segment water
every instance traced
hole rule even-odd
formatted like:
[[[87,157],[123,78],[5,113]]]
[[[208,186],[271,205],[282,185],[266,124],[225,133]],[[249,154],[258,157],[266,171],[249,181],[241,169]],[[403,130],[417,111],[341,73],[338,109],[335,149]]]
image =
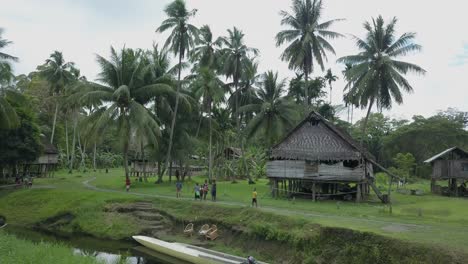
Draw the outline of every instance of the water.
[[[60,243],[70,247],[73,253],[74,254],[79,255],[92,256],[106,264],[178,264],[187,264],[187,263],[173,258],[169,256],[161,254],[141,246],[137,242],[127,241],[120,241],[99,239],[83,235],[65,236],[29,230],[17,227],[7,226],[4,230],[19,238],[35,242],[47,242]]]

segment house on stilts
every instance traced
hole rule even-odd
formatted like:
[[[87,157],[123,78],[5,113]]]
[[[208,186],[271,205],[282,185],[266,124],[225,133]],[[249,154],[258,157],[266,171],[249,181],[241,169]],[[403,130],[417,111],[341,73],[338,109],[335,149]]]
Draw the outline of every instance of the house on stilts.
[[[374,182],[373,164],[384,170],[386,170],[375,162],[373,155],[359,145],[351,136],[334,125],[316,112],[312,112],[279,142],[271,148],[267,165],[267,176],[270,180],[274,197],[284,194],[291,196],[307,196],[314,200],[337,198],[348,200],[354,199],[358,201],[367,198],[371,188],[383,202],[388,202],[388,196],[380,193]]]
[[[433,193],[451,196],[464,196],[468,195],[466,184],[468,180],[468,153],[462,149],[457,147],[452,147],[424,161],[426,163],[431,164],[432,168],[431,183],[431,192]],[[448,181],[447,188],[437,184],[438,181]]]

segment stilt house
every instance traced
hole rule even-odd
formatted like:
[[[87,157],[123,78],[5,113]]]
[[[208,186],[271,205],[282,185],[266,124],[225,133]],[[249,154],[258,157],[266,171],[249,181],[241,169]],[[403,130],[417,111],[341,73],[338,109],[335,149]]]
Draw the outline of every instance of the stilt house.
[[[44,149],[42,153],[35,161],[31,162],[25,163],[23,167],[23,174],[28,174],[32,176],[41,177],[51,177],[58,164],[58,160],[59,154],[57,148],[46,140],[43,140]]]
[[[316,112],[313,112],[283,138],[279,143],[272,147],[267,164],[267,174],[272,184],[273,195],[277,196],[283,194],[310,197],[314,200],[319,199],[355,199],[359,201],[367,197],[372,187],[381,200],[385,199],[374,185],[374,177],[372,164],[376,163],[374,157],[357,143],[351,136],[328,121]]]
[[[452,147],[430,158],[424,162],[432,165],[431,186],[431,192],[439,194],[443,194],[451,196],[463,196],[468,195],[465,182],[468,181],[468,153],[465,151],[457,147]],[[438,181],[448,181],[448,187],[443,187],[437,184]]]

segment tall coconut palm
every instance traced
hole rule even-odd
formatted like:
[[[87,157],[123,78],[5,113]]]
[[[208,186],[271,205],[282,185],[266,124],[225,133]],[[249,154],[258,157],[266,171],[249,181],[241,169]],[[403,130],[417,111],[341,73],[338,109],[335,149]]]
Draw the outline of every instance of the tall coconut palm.
[[[213,159],[212,154],[212,113],[213,105],[221,102],[224,96],[224,84],[217,76],[215,72],[211,69],[205,67],[199,69],[197,77],[192,84],[192,88],[196,97],[197,98],[202,99],[202,107],[207,109],[209,124],[209,168],[208,172],[209,180],[212,181],[212,163]]]
[[[261,88],[257,90],[257,97],[252,104],[246,105],[240,108],[239,111],[244,112],[250,112],[256,114],[248,124],[247,129],[248,137],[252,137],[258,135],[265,139],[267,144],[270,146],[294,124],[298,117],[298,113],[293,101],[283,96],[285,85],[285,80],[278,80],[278,73],[270,71],[262,75]]]
[[[414,43],[415,33],[404,33],[400,37],[396,38],[395,34],[396,18],[394,18],[386,25],[381,15],[376,19],[372,19],[372,23],[365,22],[364,27],[366,31],[366,39],[361,39],[355,36],[356,44],[361,51],[357,54],[340,58],[339,62],[351,64],[351,68],[346,71],[346,79],[348,82],[345,88],[348,97],[356,103],[362,108],[367,108],[367,113],[362,126],[362,136],[364,137],[366,130],[367,122],[373,106],[376,105],[380,109],[390,109],[394,100],[398,105],[403,103],[402,90],[406,92],[412,92],[413,88],[404,76],[409,72],[424,74],[425,70],[414,64],[398,60],[399,57],[421,50],[421,46]]]
[[[1,50],[11,44],[12,42],[6,39],[2,38],[3,30],[1,27],[0,30],[0,85],[2,88],[0,91],[0,128],[13,128],[19,125],[18,118],[14,109],[6,99],[5,100],[6,92],[3,86],[7,86],[11,82],[13,75],[12,69],[10,63],[13,62],[18,61],[18,58],[3,52]]]
[[[197,46],[192,50],[191,55],[191,61],[195,63],[200,67],[216,68],[217,58],[217,52],[215,47],[219,45],[219,41],[213,39],[213,35],[209,26],[204,24],[199,30],[200,33],[196,43]]]
[[[251,60],[252,56],[257,56],[259,52],[257,49],[246,46],[244,42],[244,33],[235,26],[232,30],[228,28],[228,36],[219,38],[219,43],[224,47],[220,50],[221,56],[221,61],[224,66],[222,70],[223,74],[232,79],[234,87],[234,92],[233,92],[235,104],[234,103],[233,113],[238,113],[238,110],[240,101],[240,94],[238,93],[239,85],[243,72],[246,69],[252,64]],[[236,115],[238,126],[240,126],[238,114]]]
[[[151,113],[139,100],[144,97],[152,98],[166,92],[170,87],[165,84],[145,84],[143,77],[147,69],[142,61],[142,52],[125,48],[118,54],[112,46],[110,59],[97,55],[97,61],[101,69],[97,79],[101,84],[88,82],[89,90],[84,93],[80,100],[86,105],[94,104],[96,102],[102,102],[102,107],[92,113],[89,118],[94,121],[91,129],[97,135],[101,134],[104,129],[111,126],[116,126],[120,134],[120,138],[122,142],[123,150],[125,172],[126,178],[129,178],[128,160],[128,156],[130,140],[135,131],[144,131],[150,141],[155,146],[160,135],[160,129],[158,124]]]
[[[324,79],[328,82],[330,90],[330,105],[332,102],[332,82],[334,82],[338,80],[338,76],[334,75],[331,70],[332,69],[328,69],[326,75],[325,74]]]
[[[327,60],[327,52],[335,53],[334,49],[327,39],[332,39],[343,36],[341,34],[328,30],[339,19],[335,19],[324,22],[321,22],[323,9],[322,0],[293,0],[292,9],[292,13],[281,11],[280,14],[282,16],[281,25],[287,26],[288,28],[277,33],[276,38],[276,45],[281,47],[285,42],[289,43],[281,56],[281,60],[288,61],[290,69],[295,70],[300,69],[304,73],[305,81],[307,84],[309,76],[313,71],[315,66],[314,61],[318,64],[323,72],[324,68],[324,60]],[[304,100],[305,113],[308,114],[308,100]],[[307,89],[305,91],[305,97],[308,98]]]
[[[169,18],[163,21],[160,27],[157,28],[156,32],[164,32],[167,30],[172,29],[171,33],[165,43],[165,48],[169,48],[174,54],[174,55],[179,57],[178,68],[178,79],[175,104],[173,114],[171,125],[171,129],[169,137],[169,143],[165,163],[165,168],[168,167],[171,157],[171,151],[173,143],[173,138],[177,115],[179,104],[179,95],[181,84],[181,79],[182,61],[185,56],[189,54],[191,48],[193,47],[198,36],[198,29],[192,24],[188,23],[190,18],[194,17],[197,11],[196,9],[190,10],[192,11],[187,10],[186,5],[184,0],[176,0],[165,7],[165,13]]]
[[[58,97],[63,91],[66,85],[70,84],[76,79],[73,62],[66,62],[62,53],[58,51],[54,51],[46,61],[44,65],[38,67],[42,76],[47,80],[50,86],[50,91],[52,95],[56,97],[56,105],[53,120],[51,135],[50,139],[50,143],[53,143],[56,125],[59,106],[59,102]]]

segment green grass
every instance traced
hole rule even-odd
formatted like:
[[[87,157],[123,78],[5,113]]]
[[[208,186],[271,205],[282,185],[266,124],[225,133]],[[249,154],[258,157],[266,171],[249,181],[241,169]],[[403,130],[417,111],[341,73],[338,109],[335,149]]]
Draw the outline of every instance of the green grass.
[[[32,242],[16,238],[15,236],[0,231],[0,263],[59,263],[82,264],[95,264],[99,263],[94,257],[73,255],[72,249],[63,245],[43,242],[37,243]]]
[[[393,192],[393,213],[389,214],[388,209],[374,198],[369,202],[362,203],[327,201],[315,202],[299,199],[292,201],[271,198],[267,180],[261,179],[254,185],[248,185],[246,181],[234,183],[218,181],[218,202],[191,200],[193,194],[192,190],[194,183],[203,181],[203,177],[195,177],[190,181],[184,183],[183,196],[191,199],[175,200],[175,182],[171,183],[155,184],[155,178],[150,178],[148,183],[132,181],[131,192],[148,194],[144,197],[124,192],[123,169],[113,169],[108,174],[101,172],[78,173],[70,174],[64,171],[57,172],[54,178],[36,179],[34,186],[55,187],[54,189],[27,189],[16,191],[0,191],[0,215],[4,215],[15,224],[32,227],[37,223],[55,215],[71,212],[75,217],[71,224],[61,227],[59,231],[88,233],[98,237],[117,239],[127,238],[131,235],[140,232],[139,227],[134,225],[131,218],[125,215],[104,213],[103,209],[106,204],[113,201],[128,202],[145,199],[153,201],[154,206],[172,215],[180,220],[201,222],[215,220],[228,227],[241,226],[249,233],[267,240],[278,241],[298,245],[320,235],[323,231],[323,226],[334,228],[338,227],[373,233],[410,242],[415,245],[428,244],[449,251],[468,252],[468,246],[465,242],[468,235],[468,229],[465,224],[468,219],[468,201],[463,199],[435,196],[428,193],[428,181],[421,181],[405,188],[410,189],[424,189],[425,196],[413,196]],[[246,251],[241,244],[229,246],[215,243],[214,248],[238,254]],[[96,176],[92,184],[100,188],[112,189],[119,192],[101,192],[90,190],[84,187],[82,182]],[[259,209],[248,208],[254,186],[259,194]],[[389,241],[379,241],[385,244]],[[173,198],[168,200],[165,196]]]

